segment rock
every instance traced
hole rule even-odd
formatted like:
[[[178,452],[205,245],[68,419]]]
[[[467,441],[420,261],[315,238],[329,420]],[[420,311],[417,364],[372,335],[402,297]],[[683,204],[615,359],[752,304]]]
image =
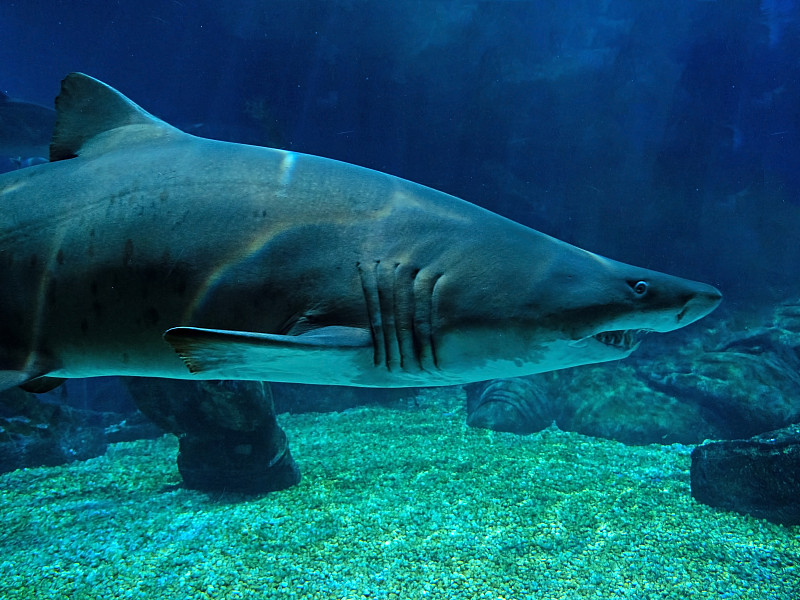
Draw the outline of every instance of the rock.
[[[800,398],[797,393],[800,388],[800,381],[793,367],[773,353],[753,353],[728,350],[706,353],[689,362],[685,362],[672,368],[664,364],[656,364],[648,371],[649,382],[652,387],[672,396],[694,404],[702,409],[703,418],[716,424],[720,432],[716,437],[732,439],[745,438],[782,427],[794,421],[800,420]]]
[[[179,435],[190,434],[203,436],[228,431],[253,431],[271,427],[275,419],[269,387],[258,382],[242,381],[193,381],[151,378],[125,377],[124,381],[140,411],[164,430]]]
[[[127,384],[140,410],[160,426],[179,437],[178,467],[186,486],[193,489],[249,493],[263,493],[287,488],[299,482],[300,472],[291,456],[285,434],[277,423],[270,389],[267,384],[247,381],[190,381],[138,378],[126,378]]]
[[[56,404],[16,388],[0,392],[0,472],[7,472],[22,468],[40,466],[54,466],[76,460],[83,460],[103,454],[106,448],[105,425],[100,415]]]
[[[523,377],[519,378],[499,379],[466,386],[467,402],[467,422],[469,426],[499,431],[503,431],[521,434],[530,434],[544,429],[551,425],[556,417],[556,411],[548,396],[542,377]]]
[[[703,416],[702,409],[695,404],[654,389],[645,382],[633,362],[584,366],[548,374],[551,397],[558,398],[562,408],[556,424],[563,430],[614,440],[629,444],[671,443],[695,444],[716,435],[719,430]]]
[[[467,386],[467,423],[472,426],[524,434],[542,430],[555,422],[560,429],[620,441],[627,444],[672,443],[693,444],[718,435],[719,429],[705,419],[701,407],[653,389],[641,378],[633,364],[590,365],[523,378],[503,379]]]
[[[691,494],[697,501],[715,507],[747,514],[786,525],[800,525],[800,425],[794,425],[787,428],[759,435],[749,439],[707,443],[695,448],[691,455]]]
[[[673,359],[643,363],[637,372],[654,389],[700,407],[703,419],[714,425],[719,433],[706,437],[730,439],[748,438],[766,431],[779,429],[800,420],[800,304],[789,302],[777,306],[772,313],[755,325],[738,325],[732,331],[733,321],[727,323],[715,334],[718,339],[706,351],[696,343],[688,346]]]
[[[105,428],[105,436],[108,443],[126,442],[144,439],[154,439],[164,435],[164,431],[140,412],[136,411],[135,413],[121,420],[114,422]]]
[[[211,436],[186,435],[179,438],[178,468],[187,488],[209,491],[221,491],[252,494],[259,494],[288,488],[300,482],[300,472],[290,453],[285,433],[277,425],[266,436],[262,430],[246,431],[227,431]]]

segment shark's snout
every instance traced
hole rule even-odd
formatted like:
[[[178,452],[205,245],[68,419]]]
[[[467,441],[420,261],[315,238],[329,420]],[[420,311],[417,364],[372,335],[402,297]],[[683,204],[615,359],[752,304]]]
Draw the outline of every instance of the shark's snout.
[[[657,311],[642,318],[636,317],[637,323],[630,322],[625,328],[599,331],[576,342],[572,342],[573,346],[584,344],[590,339],[601,343],[605,349],[619,352],[621,356],[627,356],[638,348],[642,335],[651,331],[662,332],[668,332],[688,325],[712,312],[722,300],[722,293],[711,285],[694,282],[688,282],[692,287],[689,298],[679,309],[665,312],[659,316]],[[615,324],[620,327],[623,320]]]
[[[692,296],[684,305],[676,317],[677,327],[682,327],[702,318],[712,312],[720,303],[722,299],[722,293],[716,288],[706,284],[698,283],[695,284],[697,288]]]

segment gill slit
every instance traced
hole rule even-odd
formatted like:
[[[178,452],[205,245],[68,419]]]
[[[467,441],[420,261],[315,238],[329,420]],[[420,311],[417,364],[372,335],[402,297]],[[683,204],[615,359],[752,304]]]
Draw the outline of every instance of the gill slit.
[[[375,366],[383,366],[389,371],[400,371],[412,373],[437,371],[438,367],[432,324],[435,318],[434,292],[441,274],[429,274],[400,262],[385,263],[379,260],[357,263],[373,345],[373,362]]]

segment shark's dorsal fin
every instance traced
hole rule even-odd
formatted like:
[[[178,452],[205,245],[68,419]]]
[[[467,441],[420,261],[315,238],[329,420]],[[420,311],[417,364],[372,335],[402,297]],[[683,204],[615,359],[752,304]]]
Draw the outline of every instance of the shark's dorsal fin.
[[[148,113],[116,90],[102,82],[82,73],[71,73],[63,79],[60,92],[55,101],[57,118],[50,146],[50,160],[55,161],[104,152],[123,145],[164,138],[166,136],[185,135],[180,131]]]

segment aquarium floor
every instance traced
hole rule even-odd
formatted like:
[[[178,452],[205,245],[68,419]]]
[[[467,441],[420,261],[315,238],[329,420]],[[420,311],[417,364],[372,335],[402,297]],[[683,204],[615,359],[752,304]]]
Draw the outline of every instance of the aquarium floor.
[[[794,599],[800,586],[800,527],[789,528],[699,505],[689,497],[689,446],[632,447],[552,429],[526,437],[467,428],[462,399],[431,390],[418,408],[404,410],[370,407],[334,414],[281,415],[281,420],[304,476],[298,487],[257,498],[199,493],[181,488],[175,461],[178,446],[175,437],[113,445],[104,457],[59,467],[22,470],[0,476],[0,598],[112,599],[116,598],[221,599],[308,598],[331,599],[418,598],[701,599]]]

